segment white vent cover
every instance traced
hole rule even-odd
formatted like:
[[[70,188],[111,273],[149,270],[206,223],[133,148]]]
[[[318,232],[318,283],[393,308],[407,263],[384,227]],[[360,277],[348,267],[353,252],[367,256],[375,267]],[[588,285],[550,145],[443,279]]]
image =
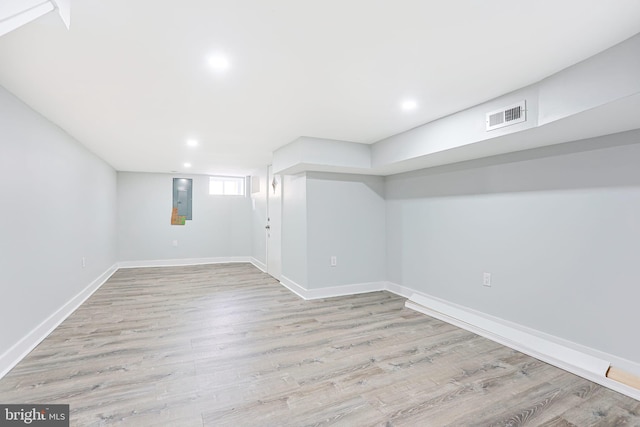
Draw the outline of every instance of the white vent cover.
[[[526,101],[524,100],[519,103],[490,112],[486,114],[486,130],[488,131],[508,126],[526,121]]]

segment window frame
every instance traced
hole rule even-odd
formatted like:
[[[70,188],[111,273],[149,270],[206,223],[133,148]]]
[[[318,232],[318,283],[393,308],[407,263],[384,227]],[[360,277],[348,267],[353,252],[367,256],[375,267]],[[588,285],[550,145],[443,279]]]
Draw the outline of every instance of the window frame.
[[[246,188],[246,176],[236,176],[214,175],[209,175],[209,195],[213,196],[236,197],[246,197],[247,193]],[[212,187],[213,182],[222,183],[222,192],[213,192]],[[236,188],[240,190],[240,192],[227,192],[227,184],[234,183]]]

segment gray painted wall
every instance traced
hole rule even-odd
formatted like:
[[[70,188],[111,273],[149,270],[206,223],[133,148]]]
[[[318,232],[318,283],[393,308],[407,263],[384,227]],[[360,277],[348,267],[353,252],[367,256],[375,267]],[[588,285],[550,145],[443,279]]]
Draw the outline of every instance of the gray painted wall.
[[[376,176],[352,175],[315,172],[308,172],[307,177],[307,190],[308,288],[316,288],[381,281],[385,280],[385,263],[386,249],[385,220],[384,178]],[[330,256],[337,256],[337,264],[334,268],[330,264]]]
[[[62,130],[34,111],[0,86],[0,186],[3,196],[0,212],[0,291],[0,353],[8,349],[116,263],[116,172]],[[82,268],[82,257],[86,257],[86,267]]]
[[[387,212],[387,264],[389,280],[458,304],[640,363],[640,342],[637,338],[640,262],[640,130],[625,133],[446,166],[389,177],[386,182]],[[482,287],[483,271],[492,273],[492,287]]]
[[[297,175],[283,175],[282,198],[282,223],[281,242],[282,276],[287,278],[306,288],[308,275],[307,268],[307,206],[306,185],[307,178],[305,173]]]
[[[535,84],[515,91],[484,103],[425,124],[399,134],[391,136],[372,145],[372,166],[381,167],[438,153],[486,140],[520,132],[537,126],[538,106],[538,89]],[[523,100],[527,100],[527,121],[488,132],[486,130],[486,113],[517,103]]]
[[[209,177],[200,175],[182,175],[118,172],[117,177],[118,201],[118,261],[131,261],[246,256],[251,255],[251,201],[249,197],[239,196],[209,196]],[[187,221],[185,226],[170,225],[172,202],[172,181],[174,177],[193,178],[193,221]],[[175,239],[179,242],[176,248],[172,244]]]
[[[469,108],[432,121],[368,145],[303,137],[276,150],[273,155],[275,171],[283,173],[299,173],[312,171],[386,175],[463,161],[610,134],[640,128],[640,69],[640,33],[621,43],[579,63],[562,70],[540,81]],[[486,131],[486,114],[512,105],[526,100],[526,121],[490,131]]]
[[[636,307],[640,292],[637,282],[640,266],[640,130],[626,133],[466,162],[383,178],[312,172],[283,177],[282,275],[309,289],[388,279],[437,297],[640,363],[640,348],[635,327],[639,322]],[[3,235],[0,245],[3,297],[0,301],[0,348],[9,348],[115,262],[217,257],[252,256],[264,263],[265,187],[252,198],[209,196],[207,176],[184,176],[194,178],[194,219],[183,226],[170,226],[172,174],[117,173],[61,130],[0,88],[0,171],[5,198],[0,219]],[[490,135],[513,134],[512,144],[537,134],[520,131],[608,103],[639,91],[640,57],[628,54],[640,47],[640,35],[618,46],[532,86],[382,141],[371,148],[373,167],[408,161],[489,137],[483,126],[485,110],[527,98],[529,122],[494,132]],[[355,169],[369,165],[358,163],[370,148],[360,145],[354,153]],[[331,163],[336,152],[329,150],[320,152],[320,164]],[[482,272],[492,273],[493,287],[482,287]],[[291,147],[304,165],[313,161]],[[482,148],[485,154],[500,141],[496,139]],[[338,266],[329,266],[330,255],[338,256]]]
[[[311,169],[316,170],[321,170],[326,166],[328,172],[332,172],[337,168],[352,172],[367,170],[371,167],[371,145],[359,143],[308,137],[303,136],[288,144],[277,149],[273,155],[273,169],[275,174],[293,174]]]
[[[252,232],[251,241],[251,256],[261,263],[266,264],[266,234],[265,229],[267,214],[267,192],[268,188],[267,177],[267,168],[256,171],[251,175],[259,180],[259,191],[249,193],[252,200],[252,211],[251,216],[252,220],[251,227]]]
[[[541,81],[539,85],[539,121],[541,125],[573,115],[578,113],[640,92],[640,54],[640,33],[623,42]]]
[[[282,248],[282,273],[284,277],[307,289],[314,289],[344,285],[384,281],[386,267],[385,260],[386,254],[384,177],[314,172],[295,175],[285,175],[283,187]],[[331,256],[337,256],[336,267],[330,265]]]

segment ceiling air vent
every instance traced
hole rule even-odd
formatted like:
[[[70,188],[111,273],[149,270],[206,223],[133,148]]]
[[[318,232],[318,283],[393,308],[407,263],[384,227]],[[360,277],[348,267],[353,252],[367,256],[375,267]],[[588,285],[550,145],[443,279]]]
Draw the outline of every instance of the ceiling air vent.
[[[524,100],[518,103],[486,114],[486,130],[488,131],[508,126],[526,121],[526,102]]]

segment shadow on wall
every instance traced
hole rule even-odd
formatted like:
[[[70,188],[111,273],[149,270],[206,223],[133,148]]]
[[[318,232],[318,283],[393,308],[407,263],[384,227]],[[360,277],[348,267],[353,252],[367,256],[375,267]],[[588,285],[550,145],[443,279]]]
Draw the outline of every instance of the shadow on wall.
[[[308,172],[306,177],[316,180],[334,181],[347,182],[352,182],[364,184],[379,196],[384,199],[385,195],[385,189],[384,180],[381,176],[363,175],[358,175],[341,173],[319,172]]]
[[[577,141],[436,167],[386,177],[386,200],[504,193],[615,187],[640,186],[640,169],[637,164],[640,159],[640,129],[616,134]]]

